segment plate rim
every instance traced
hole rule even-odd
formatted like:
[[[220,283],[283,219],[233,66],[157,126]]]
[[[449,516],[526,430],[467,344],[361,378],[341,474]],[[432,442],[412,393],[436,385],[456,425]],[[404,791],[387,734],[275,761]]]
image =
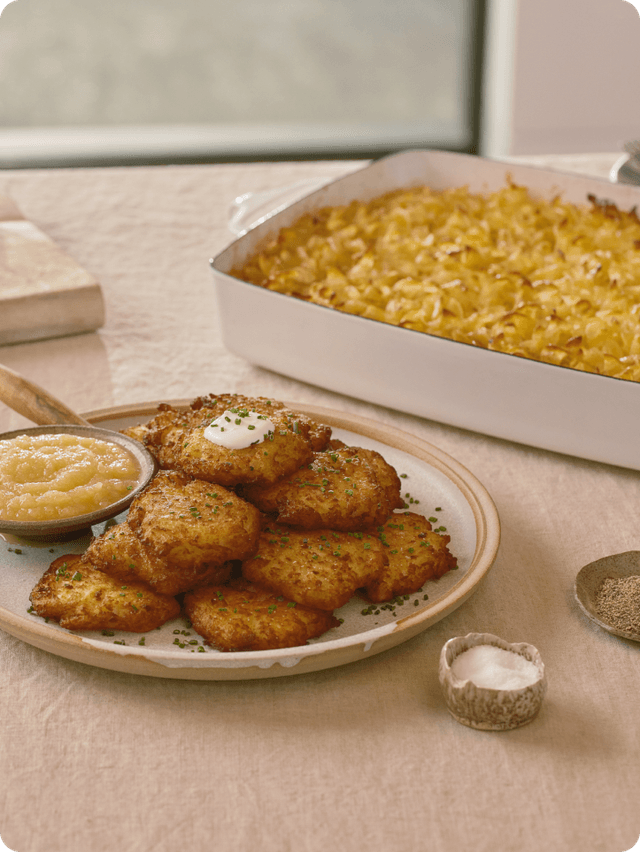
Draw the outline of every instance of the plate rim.
[[[178,665],[160,662],[145,654],[144,649],[130,646],[117,650],[96,645],[90,640],[26,618],[0,606],[0,628],[25,642],[55,655],[93,666],[132,674],[177,679],[206,680],[245,680],[293,675],[345,665],[385,651],[422,632],[460,606],[475,590],[495,562],[500,541],[501,529],[497,508],[487,489],[471,471],[447,453],[429,442],[410,433],[357,414],[295,401],[283,401],[287,407],[333,426],[367,437],[419,459],[434,468],[457,487],[472,512],[476,535],[476,546],[469,568],[444,596],[432,605],[380,628],[319,644],[266,651],[239,652],[196,660],[180,654]],[[88,411],[82,415],[95,426],[106,420],[154,416],[159,405],[168,403],[176,407],[188,407],[193,397],[113,406]]]

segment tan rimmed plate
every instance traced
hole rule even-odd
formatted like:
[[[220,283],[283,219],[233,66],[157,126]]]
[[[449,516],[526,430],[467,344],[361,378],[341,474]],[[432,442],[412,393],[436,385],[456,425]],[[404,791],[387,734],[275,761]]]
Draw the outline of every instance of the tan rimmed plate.
[[[423,591],[391,609],[362,614],[367,602],[355,598],[335,613],[343,624],[305,646],[261,652],[223,653],[208,648],[182,617],[144,636],[122,632],[106,636],[99,632],[72,633],[29,613],[29,593],[51,561],[64,553],[81,553],[88,545],[89,537],[39,546],[6,536],[0,538],[0,628],[34,646],[65,658],[107,669],[148,676],[201,680],[238,680],[277,677],[321,670],[357,661],[389,649],[417,635],[456,609],[472,594],[495,560],[500,538],[500,525],[495,505],[483,485],[467,469],[441,450],[411,435],[359,417],[317,407],[288,403],[290,407],[332,426],[334,435],[353,445],[377,449],[398,470],[411,509],[438,520],[433,527],[444,526],[451,537],[450,549],[457,556],[459,568],[436,581],[426,583]],[[93,411],[85,415],[88,421],[106,428],[121,429],[149,418],[156,412],[157,403]],[[94,535],[103,531],[105,523],[93,528]]]

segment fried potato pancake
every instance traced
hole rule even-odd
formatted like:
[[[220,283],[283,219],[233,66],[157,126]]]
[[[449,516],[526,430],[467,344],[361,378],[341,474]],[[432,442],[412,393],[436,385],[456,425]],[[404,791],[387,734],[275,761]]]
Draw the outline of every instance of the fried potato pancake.
[[[456,567],[457,559],[447,550],[451,537],[432,531],[431,523],[424,517],[412,512],[393,514],[377,532],[384,546],[388,561],[376,578],[366,586],[366,597],[373,602],[386,602],[398,595],[411,594],[419,590],[427,580],[437,579]]]
[[[147,424],[125,430],[130,436],[142,441],[155,456],[161,468],[182,470],[195,477],[230,487],[243,483],[269,484],[294,471],[310,459],[314,451],[324,449],[331,437],[331,428],[287,408],[281,403],[261,397],[253,398],[240,395],[223,394],[217,396],[201,397],[193,401],[187,410],[177,409],[165,404],[161,406],[158,414]],[[207,425],[227,411],[239,413],[256,412],[270,419],[275,426],[266,439],[246,448],[230,449],[209,440],[203,435]]]
[[[231,576],[232,564],[228,562],[222,564],[198,563],[178,566],[161,558],[147,549],[125,521],[111,528],[92,540],[81,559],[83,564],[88,564],[109,575],[126,583],[141,581],[145,582],[158,593],[174,596],[206,583],[223,583]]]
[[[285,599],[243,578],[239,578],[226,585],[208,585],[185,595],[184,607],[194,629],[211,645],[221,651],[252,651],[301,646],[306,644],[308,640],[319,636],[339,623],[330,612],[315,610]]]
[[[251,486],[243,490],[245,497],[263,512],[276,515],[279,522],[305,529],[330,529],[338,531],[359,531],[384,523],[391,512],[404,505],[400,492],[401,482],[395,470],[377,451],[354,447],[344,447],[316,454],[310,463],[272,486]]]
[[[141,582],[125,583],[107,575],[82,561],[79,555],[74,554],[56,558],[31,592],[30,599],[34,610],[39,616],[57,621],[62,627],[72,630],[121,630],[139,633],[155,629],[180,613],[180,607],[175,598],[157,593]]]
[[[317,609],[332,611],[346,604],[358,589],[374,583],[386,564],[385,548],[375,532],[342,532],[329,530],[297,531],[282,525],[271,524],[261,532],[257,554],[242,563],[242,573],[244,577],[300,604]]]
[[[166,403],[161,403],[158,407],[158,412],[149,422],[125,428],[123,433],[143,443],[146,447],[156,458],[161,468],[172,469],[174,448],[186,440],[186,435],[189,430],[198,426],[210,416],[206,411],[191,408],[187,409],[176,408]]]
[[[179,568],[187,569],[207,563],[219,565],[232,560],[242,560],[255,553],[262,522],[260,511],[225,487],[194,479],[179,471],[160,471],[145,490],[133,502],[130,507],[127,522],[149,554]]]
[[[296,470],[312,457],[312,449],[304,438],[289,429],[285,415],[275,413],[269,417],[275,428],[263,441],[245,448],[233,449],[218,445],[207,439],[205,435],[206,424],[191,430],[175,456],[175,466],[196,477],[229,487],[246,483],[258,483],[269,484]]]

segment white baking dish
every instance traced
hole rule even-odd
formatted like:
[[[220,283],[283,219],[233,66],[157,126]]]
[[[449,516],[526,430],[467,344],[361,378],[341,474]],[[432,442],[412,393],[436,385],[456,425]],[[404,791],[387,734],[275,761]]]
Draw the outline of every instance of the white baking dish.
[[[330,183],[256,225],[211,261],[216,287],[219,319],[224,343],[233,352],[260,366],[331,390],[433,420],[501,438],[588,459],[640,470],[640,384],[528,360],[333,310],[240,281],[228,273],[247,259],[265,238],[312,208],[346,203],[354,199],[368,200],[391,189],[424,184],[437,188],[467,185],[472,192],[500,189],[508,176],[548,199],[559,193],[567,200],[582,204],[590,193],[628,209],[640,204],[640,188],[525,166],[501,163],[472,156],[436,151],[409,151],[385,158]]]

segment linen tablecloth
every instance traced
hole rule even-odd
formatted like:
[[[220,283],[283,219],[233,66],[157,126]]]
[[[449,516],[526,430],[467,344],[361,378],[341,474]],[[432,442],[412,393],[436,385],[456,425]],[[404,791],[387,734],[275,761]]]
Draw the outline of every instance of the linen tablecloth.
[[[226,351],[221,342],[208,260],[232,240],[228,209],[236,196],[309,178],[337,176],[362,165],[355,161],[12,171],[0,172],[0,192],[11,195],[24,214],[99,279],[105,296],[106,324],[95,333],[0,348],[0,362],[42,385],[76,410],[226,391],[297,401],[359,414],[427,440],[463,463],[490,491],[502,520],[502,539],[495,565],[471,598],[459,609],[411,641],[364,661],[316,673],[256,681],[196,682],[140,677],[95,668],[56,657],[0,632],[0,838],[14,852],[237,852],[300,852],[380,850],[447,852],[538,852],[542,850],[622,852],[631,848],[640,836],[640,645],[608,635],[585,618],[573,600],[573,578],[584,564],[609,554],[640,549],[640,474],[526,447],[385,409],[270,373]],[[445,640],[474,630],[536,645],[546,665],[550,686],[539,717],[531,724],[511,732],[485,733],[461,726],[448,714],[438,683],[438,657]],[[557,164],[604,177],[617,157],[613,154]],[[28,423],[0,405],[2,431]]]

